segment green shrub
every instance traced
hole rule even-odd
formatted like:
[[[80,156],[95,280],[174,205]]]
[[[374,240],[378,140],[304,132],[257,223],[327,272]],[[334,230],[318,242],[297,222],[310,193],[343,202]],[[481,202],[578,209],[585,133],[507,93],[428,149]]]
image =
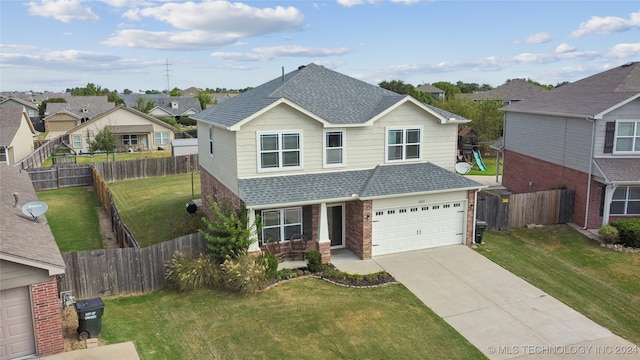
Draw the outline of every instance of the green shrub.
[[[244,294],[254,293],[263,289],[267,283],[267,278],[266,274],[267,268],[266,260],[250,255],[245,251],[239,253],[234,257],[228,255],[226,260],[221,264],[222,279],[226,287]]]
[[[266,272],[267,277],[271,278],[275,278],[278,271],[278,260],[276,256],[274,254],[270,253],[263,253],[258,256],[258,260],[264,261],[267,265]]]
[[[200,289],[213,287],[217,285],[219,280],[219,275],[217,266],[208,255],[202,254],[195,258],[190,258],[178,251],[172,258],[168,265],[165,276],[171,287],[184,292],[199,290]]]
[[[322,261],[322,257],[320,252],[316,250],[311,250],[306,252],[306,257],[308,261],[308,262],[307,266],[309,271],[313,273],[319,272],[323,270]]]
[[[609,224],[610,225],[605,225],[601,227],[598,231],[598,233],[603,242],[611,244],[615,244],[619,242],[620,238],[619,236],[619,232],[617,228]]]
[[[620,238],[620,242],[626,246],[635,247],[640,248],[640,218],[635,218],[633,219],[619,219],[611,222],[610,224],[614,227],[618,229]]]

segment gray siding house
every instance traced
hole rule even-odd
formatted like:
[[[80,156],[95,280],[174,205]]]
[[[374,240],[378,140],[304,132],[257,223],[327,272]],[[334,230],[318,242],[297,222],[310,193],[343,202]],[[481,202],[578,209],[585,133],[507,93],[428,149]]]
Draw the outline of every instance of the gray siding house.
[[[586,228],[598,228],[615,218],[640,217],[640,62],[625,64],[511,105],[505,107],[504,156],[503,185],[515,192],[525,192],[564,187],[576,190],[574,222]]]
[[[473,203],[481,184],[454,173],[458,125],[470,121],[456,115],[419,102],[412,97],[398,94],[344,75],[315,64],[309,64],[191,116],[197,121],[203,204],[226,197],[236,204],[245,203],[251,219],[258,214],[264,225],[250,251],[258,251],[270,240],[286,243],[293,237],[307,237],[307,249],[320,250],[324,263],[329,261],[332,250],[346,248],[363,259],[385,254],[453,244],[472,244],[475,214]]]

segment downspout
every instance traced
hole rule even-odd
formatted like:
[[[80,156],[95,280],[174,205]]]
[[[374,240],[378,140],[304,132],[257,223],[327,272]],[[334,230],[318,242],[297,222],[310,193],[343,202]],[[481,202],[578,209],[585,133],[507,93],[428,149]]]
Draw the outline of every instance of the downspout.
[[[477,201],[479,189],[476,189],[474,192],[473,216],[473,220],[472,224],[473,228],[472,233],[471,245],[474,245],[476,242],[476,224],[477,218],[476,220],[477,214]]]
[[[586,230],[588,226],[588,222],[590,203],[591,178],[592,177],[593,165],[594,160],[593,157],[594,153],[595,133],[595,123],[596,125],[595,119],[591,118],[584,118],[588,121],[592,121],[592,134],[590,154],[589,163],[588,178],[586,198],[586,205],[585,212],[584,225],[583,229]]]

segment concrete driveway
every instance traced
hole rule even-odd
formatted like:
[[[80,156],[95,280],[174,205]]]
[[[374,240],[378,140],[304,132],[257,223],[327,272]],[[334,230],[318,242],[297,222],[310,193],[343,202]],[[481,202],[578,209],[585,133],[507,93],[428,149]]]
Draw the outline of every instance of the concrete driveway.
[[[615,335],[564,304],[467,247],[460,245],[375,257],[374,261],[402,283],[436,313],[487,356],[492,359],[640,359],[640,347]]]

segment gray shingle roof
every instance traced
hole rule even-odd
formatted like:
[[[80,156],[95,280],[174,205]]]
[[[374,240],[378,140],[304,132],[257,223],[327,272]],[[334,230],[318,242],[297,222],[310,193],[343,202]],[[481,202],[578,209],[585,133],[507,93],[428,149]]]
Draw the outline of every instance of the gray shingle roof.
[[[608,182],[626,182],[624,183],[635,182],[640,184],[640,158],[596,158],[594,160],[598,169],[602,172]]]
[[[65,98],[68,103],[47,103],[46,108],[45,115],[49,116],[64,110],[71,112],[81,118],[89,118],[107,111],[116,107],[115,102],[109,102],[107,96],[70,96]]]
[[[550,114],[593,117],[622,102],[640,94],[640,62],[633,62],[603,72],[557,88],[551,91],[542,93],[531,99],[521,101],[503,108],[504,111]]]
[[[431,163],[424,162],[407,164],[381,165],[373,169],[268,177],[244,179],[238,180],[241,196],[249,207],[268,206],[282,204],[292,204],[317,203],[323,201],[350,199],[355,194],[357,198],[363,199],[399,195],[407,195],[431,192],[482,187],[479,183],[439,167]]]
[[[111,133],[116,134],[126,134],[145,133],[149,133],[153,132],[153,125],[109,125],[105,126]]]
[[[64,273],[65,264],[49,227],[42,218],[38,223],[24,215],[21,210],[22,206],[28,202],[38,200],[27,172],[7,165],[0,165],[0,196],[1,200],[0,207],[0,259],[21,263],[48,270],[54,274]],[[18,206],[14,207],[14,192],[18,193],[19,202]]]
[[[8,106],[0,108],[0,145],[6,146],[10,145],[14,138],[20,126],[22,118],[23,107],[13,106]]]
[[[530,99],[540,94],[548,91],[548,90],[540,86],[530,83],[523,79],[512,79],[506,83],[495,88],[495,89],[468,94],[460,94],[460,96],[474,100],[489,100],[512,101],[518,101]]]
[[[261,110],[280,99],[284,98],[309,111],[330,123],[337,124],[355,124],[364,123],[405,98],[404,96],[333,71],[315,64],[309,64],[257,87],[209,108],[190,117],[197,120],[208,122],[226,127],[232,126]]]

